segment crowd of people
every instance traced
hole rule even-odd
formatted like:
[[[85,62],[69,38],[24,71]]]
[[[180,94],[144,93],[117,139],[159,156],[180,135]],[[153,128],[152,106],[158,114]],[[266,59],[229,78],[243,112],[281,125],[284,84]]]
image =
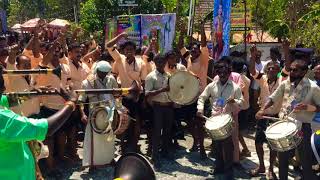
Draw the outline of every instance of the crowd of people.
[[[160,159],[164,157],[174,161],[174,151],[178,144],[177,140],[183,136],[181,125],[182,120],[187,123],[187,129],[193,139],[193,144],[189,151],[199,153],[202,160],[208,158],[204,147],[205,129],[205,116],[210,117],[224,113],[231,114],[234,124],[232,135],[222,140],[212,140],[211,154],[216,160],[213,174],[225,174],[229,180],[233,178],[233,168],[241,168],[240,160],[251,155],[244,138],[248,131],[250,122],[255,122],[255,146],[259,161],[259,166],[248,173],[253,177],[266,172],[263,144],[267,142],[265,131],[273,122],[264,116],[284,118],[289,114],[301,123],[303,140],[296,149],[283,152],[277,152],[270,148],[270,163],[266,175],[268,179],[278,179],[273,170],[278,158],[280,180],[288,179],[288,167],[293,157],[295,170],[301,172],[303,179],[312,180],[317,178],[314,167],[317,163],[313,155],[310,142],[311,135],[320,125],[315,121],[316,113],[320,111],[320,90],[318,86],[320,81],[320,61],[314,54],[314,49],[300,47],[290,48],[289,42],[284,41],[281,47],[274,47],[270,49],[270,60],[261,61],[262,52],[255,46],[251,46],[248,62],[246,53],[235,52],[217,59],[211,58],[203,26],[201,30],[201,41],[185,46],[183,32],[176,49],[159,55],[155,39],[151,39],[149,47],[138,47],[134,42],[127,40],[128,34],[123,32],[100,47],[94,40],[79,43],[76,31],[71,38],[66,38],[66,32],[60,32],[55,39],[48,39],[43,27],[39,26],[32,33],[31,37],[26,45],[0,37],[0,64],[3,70],[58,69],[62,71],[60,77],[54,74],[18,75],[3,74],[3,92],[17,92],[38,90],[44,87],[57,89],[61,91],[83,89],[95,89],[130,88],[134,81],[143,89],[137,101],[119,94],[82,94],[78,97],[76,106],[60,93],[56,95],[33,96],[8,107],[15,113],[31,119],[40,119],[38,122],[28,122],[41,127],[41,119],[53,117],[72,106],[74,111],[63,118],[69,118],[64,124],[59,120],[61,128],[45,138],[45,132],[33,132],[35,138],[26,136],[12,141],[44,140],[44,144],[48,146],[49,155],[46,159],[46,176],[60,178],[56,164],[63,161],[71,163],[80,161],[77,151],[78,142],[83,141],[84,152],[82,162],[83,167],[89,167],[89,171],[114,163],[115,151],[114,135],[120,139],[121,154],[132,152],[141,153],[139,140],[142,130],[147,133],[148,143],[147,156],[151,156],[151,161],[156,170],[162,166]],[[187,71],[198,78],[200,96],[189,105],[179,105],[168,98],[170,76],[180,71]],[[129,125],[122,134],[96,133],[90,124],[90,113],[98,106],[109,107],[108,113],[113,115],[124,121],[129,121]],[[0,141],[4,141],[6,137],[1,130]],[[5,148],[1,143],[0,152]],[[18,166],[26,164],[17,162]],[[4,174],[0,169],[0,177]],[[79,135],[84,134],[84,139]],[[283,53],[279,53],[282,47]]]

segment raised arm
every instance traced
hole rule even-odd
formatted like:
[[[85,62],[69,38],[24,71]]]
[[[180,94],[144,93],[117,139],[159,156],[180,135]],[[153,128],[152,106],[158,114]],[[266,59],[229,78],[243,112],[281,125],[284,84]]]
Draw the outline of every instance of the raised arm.
[[[254,46],[250,48],[251,55],[250,60],[249,67],[249,71],[252,76],[255,76],[256,74],[255,61],[257,53],[257,49],[255,45]]]
[[[107,42],[106,46],[107,48],[111,48],[118,42],[123,38],[125,38],[125,40],[128,36],[129,35],[125,32],[124,32],[120,34],[113,39],[108,42]]]
[[[39,58],[40,56],[40,45],[39,32],[39,28],[36,28],[36,30],[34,32],[32,47],[33,56],[36,58]]]
[[[200,27],[201,25],[200,29],[201,33],[200,31],[201,35],[201,47],[206,47],[207,45],[207,41],[205,32],[205,28],[204,27],[205,23],[203,22],[201,22],[201,23]]]
[[[19,46],[17,45],[12,45],[14,46],[10,46],[9,51],[8,63],[12,65],[14,65],[16,62],[15,61],[17,54],[19,51]]]

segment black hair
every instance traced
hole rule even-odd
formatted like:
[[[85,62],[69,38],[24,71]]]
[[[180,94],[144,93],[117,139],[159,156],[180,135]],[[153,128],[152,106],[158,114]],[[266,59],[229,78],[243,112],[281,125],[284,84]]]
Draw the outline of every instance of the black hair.
[[[132,41],[126,41],[125,44],[124,42],[122,47],[123,49],[127,47],[128,46],[130,46],[134,48],[135,51],[137,49],[136,44]]]
[[[164,58],[167,59],[171,56],[175,56],[176,58],[177,55],[175,51],[172,50],[168,51],[166,54],[165,52]]]
[[[227,64],[231,66],[232,64],[232,60],[230,56],[223,56],[219,61],[218,59],[217,65],[219,63],[223,63]]]
[[[107,52],[103,52],[100,56],[99,60],[104,60],[108,62],[113,62],[114,60],[111,55]]]
[[[81,48],[80,44],[78,43],[74,43],[68,46],[68,51],[70,52],[75,49],[77,48]]]
[[[137,48],[136,49],[136,54],[139,55],[142,53],[142,49],[143,48],[139,47]]]
[[[160,62],[165,62],[166,60],[165,56],[164,55],[159,53],[160,54],[155,55],[154,60],[154,61],[156,64]]]
[[[41,48],[45,48],[46,51],[48,51],[52,45],[52,43],[48,42],[41,42],[40,45]]]
[[[232,59],[232,65],[233,71],[237,72],[238,73],[242,73],[245,69],[246,66],[247,68],[247,63],[244,61],[245,60],[239,57],[235,57],[233,58]]]
[[[148,60],[147,58],[148,62],[149,62],[153,61],[154,57],[154,53],[150,51],[149,53],[148,51],[147,57],[148,55]]]
[[[15,60],[18,66],[20,63],[20,58],[22,57],[26,57],[30,59],[29,57],[21,54],[15,57],[17,58]]]
[[[278,58],[280,57],[281,59],[281,54],[278,47],[275,46],[270,48],[270,53],[274,53]]]

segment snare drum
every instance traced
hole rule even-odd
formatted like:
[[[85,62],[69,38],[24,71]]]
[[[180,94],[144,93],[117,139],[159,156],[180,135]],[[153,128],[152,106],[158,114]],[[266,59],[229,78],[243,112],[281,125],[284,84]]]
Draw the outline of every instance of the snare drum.
[[[231,136],[233,128],[233,120],[231,115],[229,114],[219,114],[221,115],[213,116],[208,120],[206,121],[205,126],[207,130],[211,136],[213,140],[222,140],[227,138],[230,136]]]
[[[265,133],[266,135],[266,139],[268,140],[270,147],[274,150],[279,152],[283,152],[288,151],[295,148],[301,143],[302,139],[300,128],[295,122],[291,121],[280,121],[273,124],[267,128]]]

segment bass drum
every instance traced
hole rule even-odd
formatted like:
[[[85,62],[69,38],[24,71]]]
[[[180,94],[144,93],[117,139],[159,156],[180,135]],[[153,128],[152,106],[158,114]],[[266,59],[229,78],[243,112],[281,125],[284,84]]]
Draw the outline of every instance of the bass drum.
[[[112,128],[113,130],[115,135],[121,135],[128,129],[129,125],[129,118],[127,114],[128,113],[125,113],[119,114],[117,110],[115,110],[114,113],[114,118],[112,124]]]
[[[169,79],[169,84],[170,90],[168,93],[169,99],[173,102],[180,105],[189,105],[195,102],[197,99],[200,93],[200,82],[197,77],[186,71],[179,71],[171,76]]]

